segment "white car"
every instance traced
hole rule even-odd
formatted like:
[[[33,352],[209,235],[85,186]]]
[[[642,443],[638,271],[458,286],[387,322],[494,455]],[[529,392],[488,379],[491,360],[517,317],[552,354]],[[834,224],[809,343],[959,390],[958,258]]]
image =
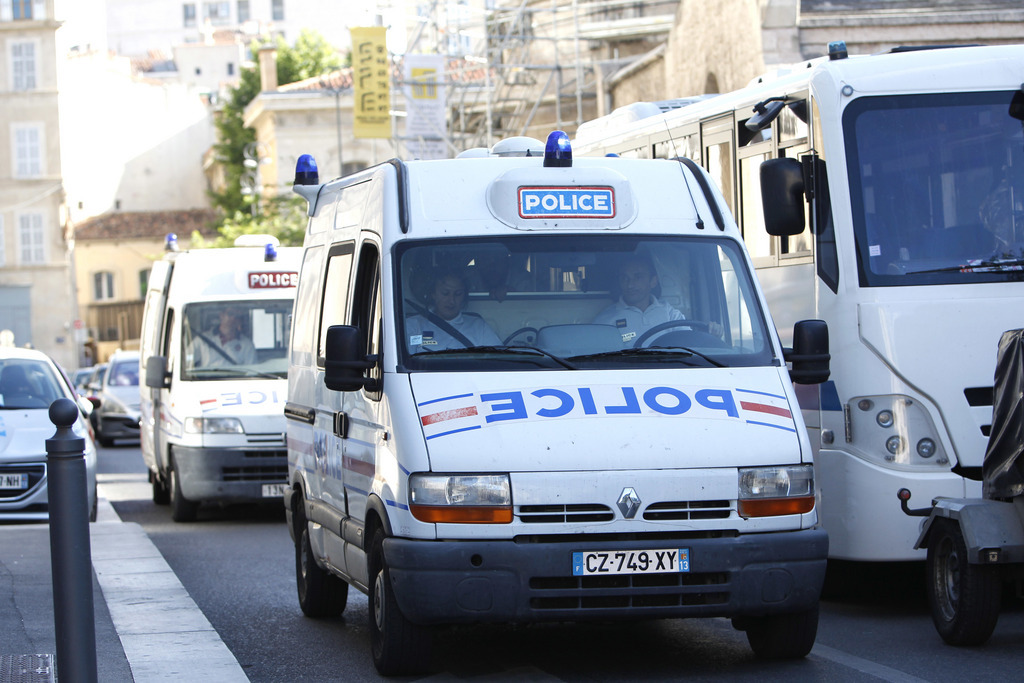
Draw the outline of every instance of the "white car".
[[[66,376],[47,355],[39,351],[18,348],[0,347],[0,520],[47,520],[49,516],[47,489],[47,457],[45,441],[55,435],[56,428],[49,418],[48,410],[52,402],[61,397],[74,401],[79,408],[79,416],[73,427],[74,433],[85,440],[85,459],[90,521],[95,521],[97,507],[96,478],[96,448],[87,416],[88,407],[85,400],[79,397]]]

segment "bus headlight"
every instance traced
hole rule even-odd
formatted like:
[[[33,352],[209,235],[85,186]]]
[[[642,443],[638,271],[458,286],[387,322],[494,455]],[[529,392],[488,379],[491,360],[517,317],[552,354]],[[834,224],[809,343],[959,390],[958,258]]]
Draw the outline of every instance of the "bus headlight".
[[[240,421],[236,418],[196,418],[192,417],[185,419],[184,427],[186,433],[207,434],[241,434],[245,432]]]
[[[745,518],[809,513],[815,507],[813,467],[809,465],[744,468],[738,470],[738,514]]]
[[[420,473],[409,476],[410,510],[415,518],[423,522],[438,523],[511,523],[513,518],[510,480],[508,474],[441,474]]]
[[[913,468],[948,469],[949,458],[942,447],[935,427],[924,405],[911,397],[903,395],[883,395],[852,398],[845,408],[846,418],[846,442],[854,453],[865,460],[896,469]]]

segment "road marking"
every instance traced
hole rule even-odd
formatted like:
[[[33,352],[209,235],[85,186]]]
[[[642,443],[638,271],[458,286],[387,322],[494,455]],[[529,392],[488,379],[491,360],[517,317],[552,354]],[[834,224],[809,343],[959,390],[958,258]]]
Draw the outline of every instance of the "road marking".
[[[892,683],[930,683],[925,679],[921,679],[904,672],[824,645],[816,644],[810,654],[839,664]]]

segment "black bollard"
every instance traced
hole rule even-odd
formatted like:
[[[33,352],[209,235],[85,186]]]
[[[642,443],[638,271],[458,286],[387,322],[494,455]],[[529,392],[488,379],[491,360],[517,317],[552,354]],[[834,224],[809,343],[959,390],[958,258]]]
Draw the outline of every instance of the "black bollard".
[[[49,519],[57,666],[57,675],[62,682],[79,682],[96,683],[97,667],[88,496],[84,455],[85,440],[75,435],[72,428],[79,415],[78,407],[71,399],[59,398],[50,405],[49,418],[57,428],[55,435],[46,441]]]

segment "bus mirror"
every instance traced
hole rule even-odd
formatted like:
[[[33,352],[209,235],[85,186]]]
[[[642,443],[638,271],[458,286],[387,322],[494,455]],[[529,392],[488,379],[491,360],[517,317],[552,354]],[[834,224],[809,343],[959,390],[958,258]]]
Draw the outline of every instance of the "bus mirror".
[[[145,368],[145,385],[150,388],[162,389],[170,387],[170,376],[167,370],[167,359],[162,356],[151,356],[147,358]]]
[[[828,331],[827,324],[821,320],[803,320],[794,324],[793,349],[785,349],[785,360],[791,364],[790,376],[794,383],[805,384],[819,384],[826,381],[830,374],[830,361]]]
[[[342,325],[329,326],[326,338],[324,384],[329,390],[347,392],[356,391],[376,381],[366,377],[364,372],[375,365],[375,359],[367,356],[364,350],[364,334],[358,327]]]
[[[768,234],[775,236],[790,236],[802,234],[805,226],[804,193],[804,185],[802,168],[798,159],[788,158],[778,158],[764,161],[760,167],[760,180],[765,227]]]

